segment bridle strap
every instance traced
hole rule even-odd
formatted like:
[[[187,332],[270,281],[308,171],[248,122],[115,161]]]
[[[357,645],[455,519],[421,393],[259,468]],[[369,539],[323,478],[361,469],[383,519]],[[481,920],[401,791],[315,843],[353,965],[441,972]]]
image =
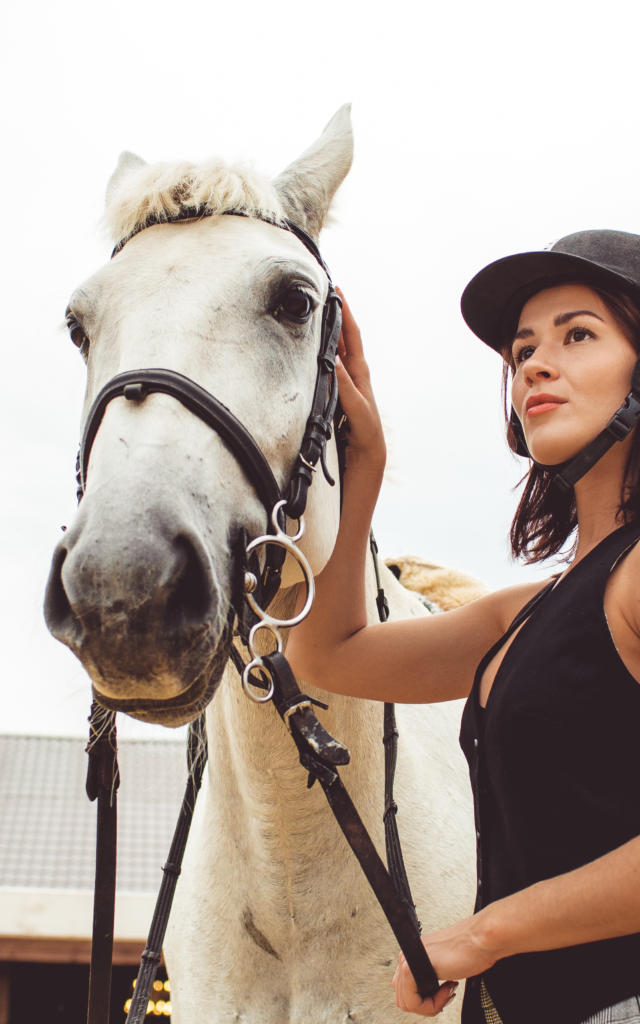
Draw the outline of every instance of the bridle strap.
[[[298,749],[300,763],[309,773],[309,786],[317,779],[323,790],[336,820],[359,863],[381,907],[404,954],[422,997],[433,995],[438,989],[438,979],[420,938],[420,931],[415,914],[411,912],[398,891],[397,881],[392,878],[381,859],[339,775],[339,767],[349,762],[349,752],[343,745],[330,736],[316,718],[309,698],[301,692],[287,660],[282,653],[276,651],[262,659],[274,682],[273,702],[280,716],[286,724]]]
[[[161,961],[164,938],[194,812],[196,800],[201,784],[208,753],[204,713],[190,724],[187,742],[187,756],[188,780],[167,861],[163,867],[163,876],[146,945],[142,954],[140,967],[134,992],[126,1020],[127,1024],[142,1024],[148,1012],[148,999]]]
[[[191,379],[175,371],[161,368],[147,368],[123,372],[110,380],[97,395],[88,414],[79,450],[77,467],[78,501],[83,497],[91,449],[108,405],[115,398],[122,397],[135,402],[142,402],[151,393],[162,393],[174,398],[219,435],[236,460],[242,467],[267,513],[267,530],[272,531],[271,512],[281,497],[279,486],[261,449],[249,431],[223,403]],[[285,551],[270,544],[266,549],[265,564],[261,573],[259,567],[255,565],[256,578],[260,581],[262,601],[267,605],[279,587]]]
[[[117,758],[115,714],[104,710],[94,701],[91,708],[89,741],[87,751],[89,757],[86,788],[89,799],[97,801],[96,856],[92,936],[87,1019],[89,1024],[109,1024],[110,1014],[111,971],[113,948],[116,877],[117,823],[117,791],[120,779]]]
[[[330,287],[323,311],[322,330],[322,342],[318,358],[318,370],[310,414],[308,418],[300,451],[296,459],[290,480],[287,499],[287,514],[295,519],[302,515],[306,506],[308,491],[317,462],[321,461],[324,474],[330,484],[334,483],[325,463],[326,445],[332,434],[332,426],[338,399],[337,379],[335,373],[335,360],[341,328],[341,301],[329,280]]]
[[[110,380],[100,391],[92,405],[87,418],[80,447],[78,471],[78,482],[82,492],[85,488],[88,463],[92,446],[107,407],[114,398],[122,396],[133,402],[141,402],[151,393],[162,393],[173,397],[211,428],[217,432],[246,473],[268,514],[280,498],[280,489],[265,457],[252,435],[226,406],[190,378],[171,370],[160,368],[147,368],[123,372]]]
[[[321,343],[318,355],[318,369],[311,409],[301,447],[290,478],[287,500],[287,514],[292,518],[300,518],[306,506],[307,494],[317,462],[321,461],[324,474],[330,485],[334,484],[325,462],[326,443],[330,438],[338,401],[338,390],[335,369],[335,363],[342,322],[342,302],[334,287],[330,272],[313,238],[292,221],[286,220],[285,227],[302,242],[324,271],[328,280],[328,291],[323,310],[321,330]]]
[[[420,938],[421,929],[407,876],[396,819],[397,809],[393,793],[398,741],[394,704],[384,704],[385,792],[384,830],[388,869],[383,863],[339,775],[339,768],[349,763],[350,756],[347,748],[328,733],[316,717],[312,705],[326,706],[302,692],[284,654],[277,651],[261,657],[273,683],[272,701],[296,744],[301,765],[309,772],[309,785],[319,781],[338,824],[358,861],[394,933],[422,996],[434,995],[438,988],[438,979]],[[380,622],[388,621],[389,607],[380,576],[377,544],[371,531],[370,546],[377,587],[376,603]],[[243,659],[233,644],[229,653],[239,675],[244,673]],[[252,683],[259,688],[264,684],[255,676]]]
[[[383,720],[383,741],[385,761],[385,798],[383,818],[385,833],[385,844],[388,870],[395,889],[397,898],[403,903],[407,914],[418,934],[422,931],[412,895],[404,861],[397,822],[398,807],[394,798],[394,784],[397,759],[399,735],[396,722],[394,703],[385,702]],[[376,605],[380,622],[389,621],[389,604],[381,580],[378,555],[378,547],[373,532],[370,531],[370,546],[376,581]]]

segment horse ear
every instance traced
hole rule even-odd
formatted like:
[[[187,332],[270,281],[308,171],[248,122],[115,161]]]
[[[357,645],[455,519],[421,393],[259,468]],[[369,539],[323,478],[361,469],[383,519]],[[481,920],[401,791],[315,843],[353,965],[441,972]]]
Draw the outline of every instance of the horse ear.
[[[129,176],[131,172],[143,166],[146,166],[146,161],[132,152],[125,151],[120,154],[117,166],[111,176],[107,185],[105,201],[108,209],[115,195],[124,179]]]
[[[353,154],[353,139],[350,114],[351,104],[346,104],[337,111],[320,136],[299,158],[290,165],[275,179],[274,184],[281,200],[287,217],[304,229],[313,237],[317,238],[323,225],[335,192],[346,176],[351,166]]]

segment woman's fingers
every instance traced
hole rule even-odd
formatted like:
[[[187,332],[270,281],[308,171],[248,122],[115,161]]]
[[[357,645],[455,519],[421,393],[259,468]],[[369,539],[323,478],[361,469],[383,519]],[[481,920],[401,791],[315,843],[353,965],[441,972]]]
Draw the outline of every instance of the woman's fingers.
[[[368,447],[370,441],[374,440],[376,447],[382,435],[382,431],[374,398],[367,380],[364,386],[362,381],[354,378],[343,363],[338,363],[335,368],[341,405],[349,421],[351,434],[351,439],[350,443],[352,447]]]
[[[438,1015],[455,996],[459,984],[454,981],[443,983],[433,997],[422,998],[418,991],[414,980],[403,958],[399,961],[393,980],[396,997],[396,1004],[398,1008],[406,1012],[411,1012],[421,1016],[428,1017]]]
[[[336,374],[341,405],[349,421],[349,445],[347,451],[347,467],[351,468],[357,463],[379,475],[384,466],[386,454],[383,432],[372,389],[368,367],[364,356],[361,334],[352,313],[340,292],[343,299],[343,323],[336,364]]]
[[[342,329],[338,347],[338,354],[349,364],[357,364],[360,359],[364,362],[364,354],[361,333],[349,306],[342,292],[337,288],[336,290],[342,300]]]
[[[354,384],[368,399],[372,399],[372,395],[369,370],[364,354],[362,339],[360,331],[351,311],[341,292],[337,289],[342,298],[343,302],[342,329],[338,346],[338,356]]]
[[[353,411],[353,404],[366,401],[360,389],[343,362],[336,362],[336,373],[341,403],[346,414],[351,418]]]

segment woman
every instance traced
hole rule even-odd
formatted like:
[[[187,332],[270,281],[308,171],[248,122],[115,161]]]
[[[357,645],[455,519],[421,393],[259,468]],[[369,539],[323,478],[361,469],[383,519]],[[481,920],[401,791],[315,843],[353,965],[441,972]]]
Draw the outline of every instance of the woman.
[[[433,1017],[454,996],[457,980],[467,978],[463,1024],[572,1024],[640,1020],[640,587],[640,441],[636,427],[640,401],[629,395],[640,348],[640,236],[592,230],[564,238],[548,251],[511,256],[482,270],[467,287],[461,304],[466,321],[482,340],[501,354],[512,380],[509,434],[512,446],[533,460],[511,534],[514,552],[533,562],[557,552],[577,525],[573,554],[565,571],[545,584],[527,583],[486,596],[465,607],[433,617],[366,626],[364,576],[369,527],[384,468],[384,442],[357,327],[346,306],[338,377],[341,399],[351,425],[341,524],[332,558],[320,577],[312,615],[291,634],[287,653],[299,676],[349,695],[415,703],[467,698],[460,739],[469,762],[478,836],[478,896],[474,915],[423,939],[442,986],[433,998],[422,1000],[402,956],[393,981],[399,1008]],[[615,428],[603,429],[622,406]]]

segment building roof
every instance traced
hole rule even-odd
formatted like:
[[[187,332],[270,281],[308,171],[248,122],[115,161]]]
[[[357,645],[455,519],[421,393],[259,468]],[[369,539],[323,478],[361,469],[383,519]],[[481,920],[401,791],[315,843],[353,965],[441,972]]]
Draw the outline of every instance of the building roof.
[[[83,739],[0,734],[0,887],[48,890],[94,890],[96,805],[88,800],[85,790],[87,758]],[[185,741],[121,740],[118,745],[121,776],[118,804],[118,852],[117,885],[120,892],[143,893],[158,891],[186,782]]]

